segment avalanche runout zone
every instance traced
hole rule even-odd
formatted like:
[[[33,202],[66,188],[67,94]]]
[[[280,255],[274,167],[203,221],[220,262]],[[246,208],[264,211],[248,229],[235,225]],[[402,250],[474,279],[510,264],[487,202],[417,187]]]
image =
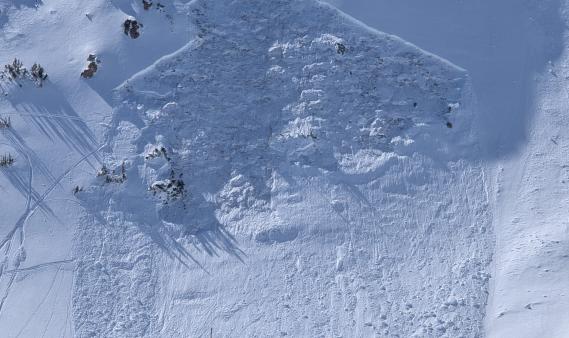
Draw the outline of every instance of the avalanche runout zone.
[[[198,36],[185,47],[129,80],[119,88],[112,129],[107,136],[106,161],[110,169],[124,168],[124,182],[97,181],[80,196],[89,213],[79,230],[76,247],[78,263],[74,286],[74,322],[78,336],[133,337],[179,336],[196,337],[209,334],[246,337],[287,335],[295,337],[343,336],[350,337],[481,337],[489,274],[487,270],[491,252],[488,203],[483,170],[475,158],[477,147],[471,129],[469,83],[465,72],[394,37],[371,30],[330,7],[314,1],[286,0],[197,1],[192,3],[191,13]],[[165,191],[175,182],[182,182],[183,190]]]

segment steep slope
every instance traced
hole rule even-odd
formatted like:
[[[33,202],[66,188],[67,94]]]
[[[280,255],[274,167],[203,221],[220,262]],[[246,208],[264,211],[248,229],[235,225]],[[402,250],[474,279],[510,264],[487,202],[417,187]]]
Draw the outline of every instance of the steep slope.
[[[100,166],[98,152],[112,109],[112,89],[165,54],[177,50],[190,40],[188,17],[181,1],[162,1],[166,6],[162,12],[155,9],[146,12],[140,2],[97,0],[0,0],[0,71],[18,57],[30,71],[35,62],[40,63],[49,75],[41,89],[28,80],[13,81],[3,75],[0,81],[0,117],[11,119],[11,128],[0,130],[0,155],[9,152],[16,158],[13,167],[0,169],[0,245],[0,336],[5,337],[74,337],[72,315],[72,288],[75,264],[72,249],[74,232],[84,212],[73,193],[74,188],[88,184]],[[131,14],[145,24],[141,36],[136,40],[124,35],[122,24]],[[88,80],[81,78],[80,73],[86,67],[89,53],[96,53],[101,61],[97,76]]]
[[[567,178],[566,160],[567,118],[566,66],[567,62],[567,0],[524,1],[508,0],[500,1],[484,0],[472,2],[459,2],[452,0],[438,0],[434,2],[395,2],[387,0],[358,0],[354,1],[336,1],[341,9],[380,30],[392,33],[419,45],[468,69],[478,101],[477,118],[483,130],[490,184],[496,240],[496,247],[487,319],[487,337],[566,337],[569,330],[565,317],[569,310],[567,296],[569,290],[567,262]]]
[[[97,182],[77,196],[88,214],[81,223],[76,241],[77,272],[74,285],[74,323],[78,336],[201,336],[213,330],[217,336],[350,336],[480,337],[487,291],[490,244],[488,205],[484,171],[471,155],[478,151],[471,133],[471,94],[465,72],[396,38],[370,30],[328,6],[310,1],[228,1],[193,1],[191,11],[198,36],[186,47],[122,84],[103,152],[104,164]]]
[[[492,301],[488,310],[487,332],[490,337],[566,337],[569,331],[566,315],[569,310],[569,267],[567,263],[569,256],[569,215],[567,206],[569,202],[569,163],[568,159],[569,119],[567,115],[568,101],[567,81],[569,74],[567,68],[569,45],[569,36],[566,29],[562,37],[563,52],[559,59],[549,63],[548,69],[536,77],[535,104],[531,107],[536,113],[531,125],[527,144],[521,152],[496,164],[495,184],[497,208],[496,217],[496,241],[497,245],[493,275]],[[565,1],[560,13],[566,22],[568,5]]]

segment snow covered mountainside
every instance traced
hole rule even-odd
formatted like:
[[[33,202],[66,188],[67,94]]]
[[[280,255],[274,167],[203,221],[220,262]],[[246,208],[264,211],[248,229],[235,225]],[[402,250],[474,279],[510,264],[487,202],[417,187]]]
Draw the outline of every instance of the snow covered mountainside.
[[[514,254],[525,238],[532,244],[534,202],[550,195],[534,195],[535,183],[523,188],[508,172],[531,181],[534,172],[547,172],[531,149],[545,149],[542,142],[528,150],[527,170],[516,171],[516,162],[484,163],[493,139],[480,121],[490,106],[476,67],[474,84],[467,71],[393,36],[373,30],[327,4],[313,0],[120,1],[116,0],[0,0],[0,60],[4,65],[20,58],[28,72],[3,71],[0,83],[0,156],[6,155],[0,168],[0,252],[0,337],[424,337],[539,336],[541,330],[529,318],[530,310],[552,319],[554,311],[563,311],[566,302],[528,301],[529,308],[519,309],[517,272],[533,265],[542,270],[543,260]],[[553,236],[542,247],[556,252],[553,279],[528,283],[528,289],[551,288],[557,298],[564,297],[562,260],[564,243],[552,234],[566,231],[562,225],[543,228],[544,236]],[[549,336],[563,337],[563,328],[550,324]],[[552,217],[552,225],[560,215],[555,209],[539,211]],[[49,77],[38,77],[36,62],[42,64]],[[517,318],[525,318],[525,333],[518,330]],[[541,86],[547,94],[563,84]],[[563,171],[552,171],[547,179],[555,181]],[[552,161],[563,157],[561,151],[549,155]],[[550,69],[559,81],[563,69]],[[553,194],[563,201],[563,189]],[[524,224],[521,232],[510,224]],[[475,98],[482,91],[481,106]]]
[[[515,0],[463,2],[451,0],[436,0],[432,2],[413,2],[381,0],[337,1],[333,2],[341,9],[380,30],[395,34],[468,69],[477,98],[477,120],[487,171],[492,203],[495,238],[490,296],[487,311],[485,332],[488,337],[567,337],[569,330],[565,318],[569,308],[567,297],[569,269],[567,264],[569,232],[567,206],[567,91],[567,0],[519,1]]]
[[[484,172],[468,155],[476,149],[470,134],[470,95],[466,73],[395,38],[369,30],[326,5],[310,1],[194,1],[190,9],[198,35],[186,47],[125,82],[118,91],[117,104],[102,153],[104,166],[98,181],[78,196],[88,213],[79,226],[73,317],[79,336],[203,336],[212,329],[219,336],[271,336],[479,336],[486,296],[490,250]]]

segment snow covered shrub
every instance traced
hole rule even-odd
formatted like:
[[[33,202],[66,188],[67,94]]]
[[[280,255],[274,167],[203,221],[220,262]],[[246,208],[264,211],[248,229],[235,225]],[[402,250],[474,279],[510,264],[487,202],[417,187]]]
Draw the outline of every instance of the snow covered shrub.
[[[15,81],[20,79],[24,80],[26,79],[34,82],[37,86],[42,87],[44,82],[48,76],[44,68],[40,64],[34,63],[31,69],[31,73],[27,68],[25,68],[21,60],[15,58],[12,63],[4,66],[4,71],[0,77],[3,78],[7,76],[9,79]]]
[[[164,157],[167,161],[170,161],[170,159],[167,153],[167,151],[165,147],[162,146],[160,147],[155,148],[145,156],[146,161],[147,160],[149,160],[160,157]]]
[[[20,59],[15,58],[11,64],[9,64],[5,65],[5,69],[12,79],[17,79],[17,78],[25,76],[27,74],[27,70],[23,65],[23,64]]]
[[[15,160],[10,153],[6,154],[5,154],[0,157],[0,167],[8,167],[12,165],[15,161]]]
[[[149,10],[154,6],[158,11],[163,12],[165,11],[165,5],[164,5],[159,2],[156,3],[155,6],[152,0],[142,0],[142,2],[144,10]]]
[[[0,117],[0,129],[6,129],[11,127],[11,122],[10,117],[4,118],[5,117]]]
[[[173,169],[170,174],[170,178],[168,179],[155,181],[155,182],[151,184],[149,190],[152,191],[155,196],[158,194],[163,200],[172,200],[179,199],[183,197],[185,193],[185,184],[183,180],[181,174],[177,179]]]
[[[87,67],[87,68],[82,71],[81,76],[84,78],[92,78],[98,69],[98,65],[94,62],[90,62]]]
[[[338,54],[342,54],[343,56],[347,50],[346,46],[344,44],[340,43],[336,43],[336,49]]]
[[[127,18],[123,24],[124,34],[131,37],[133,39],[137,39],[140,35],[140,31],[138,30],[144,26],[138,22],[136,19]]]
[[[111,171],[104,165],[102,167],[97,173],[97,177],[103,177],[106,184],[107,183],[123,183],[127,180],[125,163],[123,162],[118,170],[116,169],[115,169]]]
[[[99,171],[97,173],[97,177],[100,177],[108,175],[109,171],[108,169],[104,164]]]
[[[31,75],[32,77],[38,85],[38,86],[42,87],[43,83],[47,78],[48,76],[45,71],[43,67],[39,64],[35,63],[34,64],[31,69]]]
[[[98,69],[98,65],[100,61],[96,56],[95,54],[89,54],[88,58],[87,59],[88,63],[87,68],[82,71],[81,76],[84,78],[91,78],[94,76]]]

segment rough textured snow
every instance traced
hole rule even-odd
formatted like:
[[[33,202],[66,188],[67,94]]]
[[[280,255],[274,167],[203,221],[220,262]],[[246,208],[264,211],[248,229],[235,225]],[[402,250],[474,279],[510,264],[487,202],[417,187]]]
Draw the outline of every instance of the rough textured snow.
[[[218,336],[230,336],[239,330],[243,336],[472,336],[480,335],[486,295],[490,249],[488,202],[482,168],[467,156],[476,147],[470,135],[470,95],[466,73],[395,38],[366,29],[330,7],[310,1],[196,1],[190,7],[199,36],[182,49],[121,85],[106,143],[104,163],[111,169],[125,166],[127,180],[119,184],[102,180],[79,197],[89,214],[80,226],[74,312],[79,335],[201,336],[213,329]],[[178,195],[148,192],[173,180],[183,180],[184,192]]]

